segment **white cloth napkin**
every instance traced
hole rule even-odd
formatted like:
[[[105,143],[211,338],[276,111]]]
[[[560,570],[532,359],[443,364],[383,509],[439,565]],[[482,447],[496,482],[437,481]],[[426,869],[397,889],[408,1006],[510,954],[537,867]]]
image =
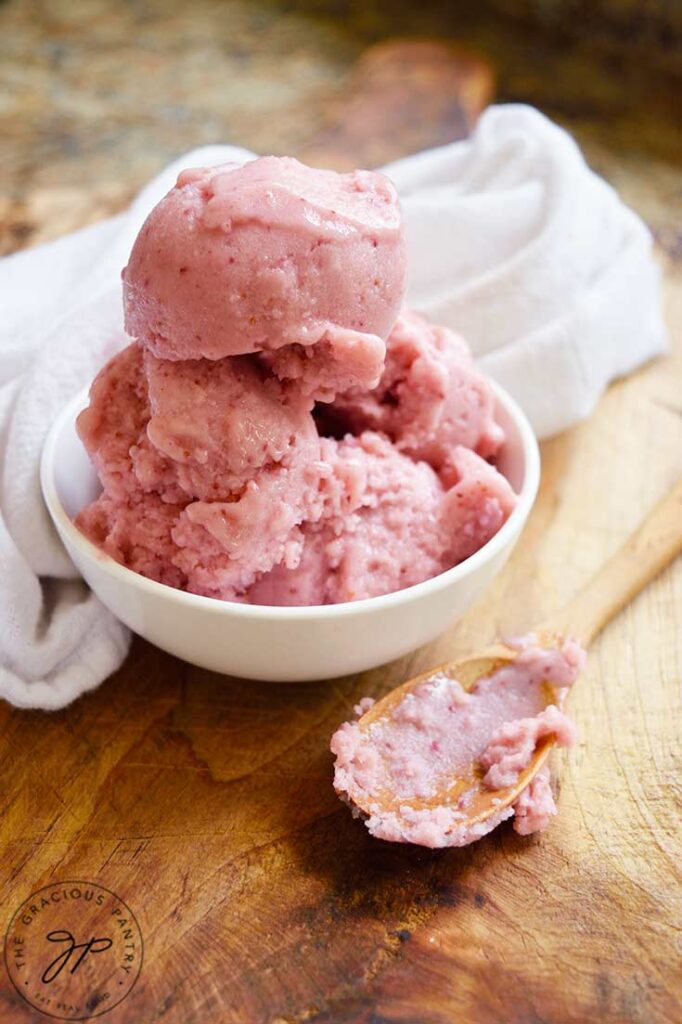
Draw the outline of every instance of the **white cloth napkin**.
[[[403,159],[386,168],[401,193],[410,250],[408,304],[427,315],[460,331],[469,341],[482,366],[518,399],[541,438],[560,431],[589,414],[606,384],[664,349],[665,343],[651,239],[646,226],[586,164],[571,137],[532,108],[512,105],[487,109],[470,139]],[[141,223],[184,167],[250,160],[254,154],[231,146],[214,146],[187,153],[153,180],[125,213],[47,245],[0,260],[0,574],[0,696],[19,706],[56,709],[98,684],[121,664],[129,644],[129,633],[80,582],[51,525],[41,499],[38,471],[42,443],[58,411],[126,341],[122,327],[120,273]]]

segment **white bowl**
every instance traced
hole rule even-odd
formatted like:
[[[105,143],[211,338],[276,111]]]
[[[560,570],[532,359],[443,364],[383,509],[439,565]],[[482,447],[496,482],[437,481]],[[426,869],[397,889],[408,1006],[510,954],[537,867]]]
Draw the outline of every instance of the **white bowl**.
[[[272,681],[301,681],[330,678],[372,668],[413,650],[444,632],[468,610],[505,564],[525,524],[536,495],[539,481],[539,454],[535,437],[522,411],[504,390],[493,383],[498,418],[508,437],[497,464],[520,496],[516,507],[500,531],[473,556],[439,576],[396,593],[339,605],[307,607],[248,606],[189,594],[148,579],[118,564],[84,537],[71,519],[101,491],[96,474],[74,428],[77,414],[88,402],[84,391],[68,405],[53,426],[44,446],[41,464],[41,484],[47,508],[72,561],[103,604],[134,631],[166,651],[201,667],[235,676]]]

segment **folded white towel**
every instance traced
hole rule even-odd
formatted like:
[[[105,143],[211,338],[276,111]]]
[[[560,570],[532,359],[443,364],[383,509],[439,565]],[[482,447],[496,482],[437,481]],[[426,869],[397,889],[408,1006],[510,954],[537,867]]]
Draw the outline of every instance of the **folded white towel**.
[[[410,258],[408,304],[463,333],[485,369],[519,400],[541,438],[561,430],[589,414],[606,384],[664,349],[665,342],[650,235],[644,224],[586,164],[572,138],[530,107],[508,106],[486,110],[471,139],[409,157],[385,168],[400,191],[407,228]],[[126,213],[47,245],[0,261],[0,461],[0,574],[0,696],[22,707],[59,708],[99,682],[121,665],[130,636],[78,579],[43,509],[38,478],[39,455],[46,433],[60,409],[126,341],[123,333],[119,275],[141,223],[183,167],[246,161],[254,154],[228,145],[193,150],[166,169],[143,190]]]

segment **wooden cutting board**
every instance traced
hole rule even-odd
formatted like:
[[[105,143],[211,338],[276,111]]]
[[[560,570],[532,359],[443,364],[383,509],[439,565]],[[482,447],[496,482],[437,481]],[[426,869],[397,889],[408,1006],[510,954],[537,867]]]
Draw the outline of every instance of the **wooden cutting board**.
[[[590,421],[543,446],[543,481],[532,519],[508,567],[484,599],[456,628],[430,647],[363,676],[306,685],[260,684],[217,676],[177,661],[138,640],[121,670],[96,691],[55,715],[0,707],[0,922],[15,979],[21,929],[11,915],[40,888],[62,899],[63,919],[50,907],[52,927],[87,927],[70,889],[96,890],[138,920],[131,942],[145,949],[138,981],[102,1019],[110,1024],[262,1024],[585,1024],[647,1024],[681,1020],[679,752],[682,657],[682,564],[673,565],[599,640],[570,705],[581,731],[578,748],[556,762],[560,816],[545,835],[522,840],[507,825],[473,848],[438,852],[374,841],[337,801],[331,788],[330,734],[361,695],[378,695],[410,675],[481,645],[499,631],[521,631],[565,601],[682,473],[682,271],[669,260],[664,267],[667,315],[673,337],[673,353],[611,388]],[[491,94],[491,72],[478,58],[441,44],[401,42],[368,50],[342,107],[330,111],[329,125],[302,157],[338,167],[373,163],[463,134]],[[0,1023],[49,1020],[31,1006],[0,967]],[[74,214],[81,224],[121,204],[126,189],[107,200],[97,193]],[[77,225],[53,217],[43,195],[43,220],[23,232],[27,236]]]

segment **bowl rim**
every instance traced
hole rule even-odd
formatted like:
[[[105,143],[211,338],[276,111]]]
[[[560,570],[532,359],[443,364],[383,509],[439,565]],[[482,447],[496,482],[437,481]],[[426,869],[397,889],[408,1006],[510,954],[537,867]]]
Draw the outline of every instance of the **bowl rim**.
[[[498,532],[476,552],[457,565],[420,583],[388,594],[331,605],[291,606],[251,605],[193,594],[147,578],[115,561],[81,533],[66,512],[57,491],[55,479],[55,454],[61,433],[87,404],[89,388],[85,388],[69,401],[53,423],[44,442],[40,464],[40,480],[43,497],[51,518],[62,540],[67,539],[85,559],[97,563],[98,568],[123,586],[131,586],[151,595],[173,603],[205,609],[210,612],[244,619],[291,621],[332,619],[356,616],[416,601],[443,590],[471,575],[500,552],[515,533],[523,528],[536,498],[540,479],[540,454],[537,440],[526,416],[518,404],[500,384],[487,377],[496,399],[513,421],[520,437],[523,456],[523,481],[515,508]]]

